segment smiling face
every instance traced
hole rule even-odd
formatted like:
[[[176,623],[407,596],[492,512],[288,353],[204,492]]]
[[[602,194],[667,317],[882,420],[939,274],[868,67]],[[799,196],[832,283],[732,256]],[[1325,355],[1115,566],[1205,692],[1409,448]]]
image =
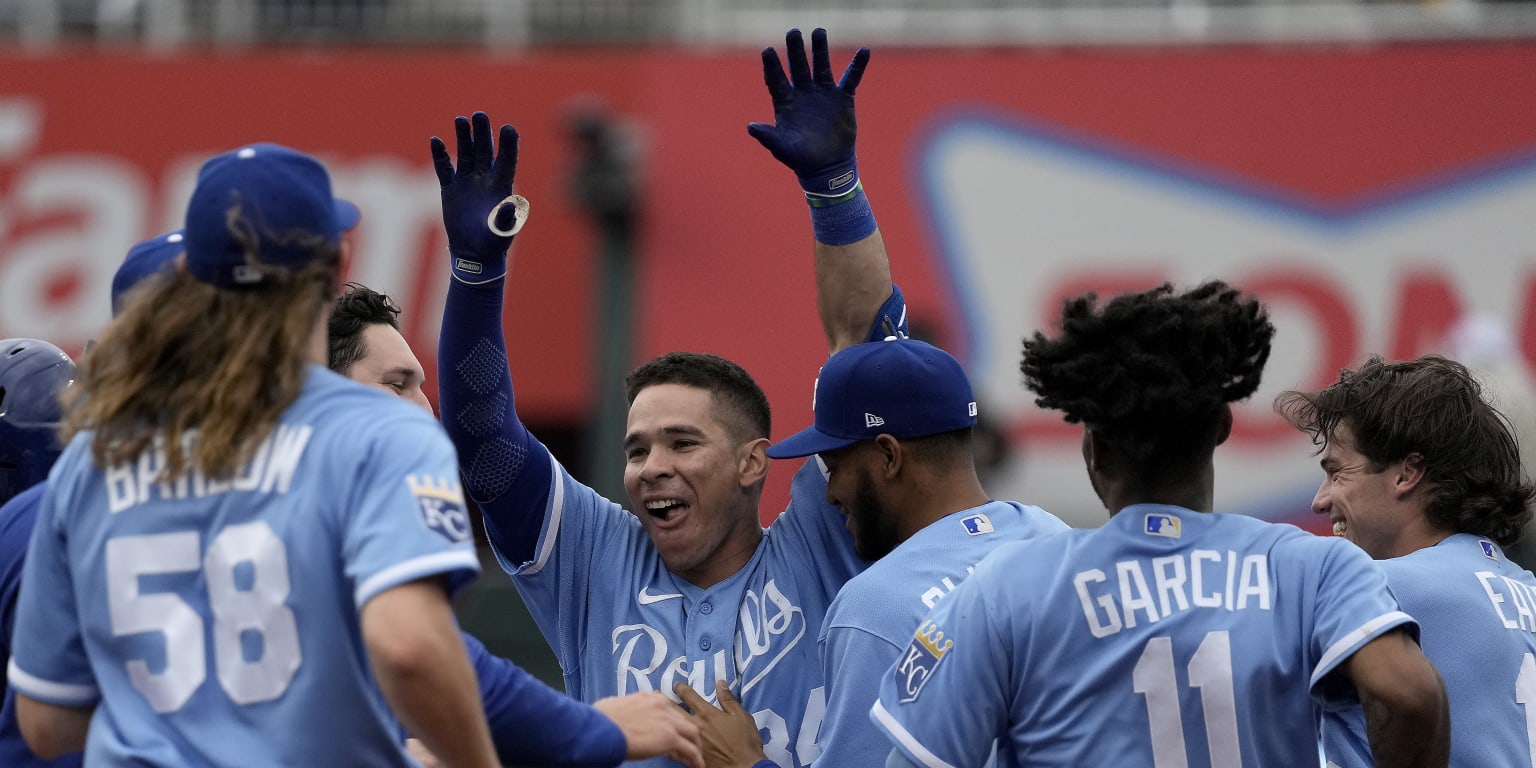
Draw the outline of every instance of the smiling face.
[[[432,407],[422,388],[425,382],[425,372],[408,344],[398,330],[386,324],[376,323],[368,325],[362,332],[363,355],[345,374],[350,379],[403,398],[431,412]]]
[[[846,518],[845,524],[853,537],[856,555],[861,559],[872,562],[891,552],[901,540],[892,515],[886,514],[876,486],[875,472],[870,462],[880,460],[880,453],[873,442],[865,441],[819,455],[828,471],[826,497]]]
[[[1377,560],[1400,555],[1398,543],[1409,521],[1406,516],[1408,508],[1399,503],[1395,487],[1396,473],[1391,465],[1375,468],[1369,459],[1358,451],[1353,434],[1347,425],[1340,424],[1329,439],[1320,460],[1325,477],[1312,503],[1313,512],[1327,515],[1332,523],[1334,534],[1348,539]]]
[[[709,587],[736,572],[749,560],[762,536],[756,508],[766,467],[765,439],[742,440],[733,433],[718,411],[713,394],[702,388],[670,383],[650,386],[639,391],[631,404],[625,441],[626,465],[624,480],[631,506],[669,570],[701,587]]]

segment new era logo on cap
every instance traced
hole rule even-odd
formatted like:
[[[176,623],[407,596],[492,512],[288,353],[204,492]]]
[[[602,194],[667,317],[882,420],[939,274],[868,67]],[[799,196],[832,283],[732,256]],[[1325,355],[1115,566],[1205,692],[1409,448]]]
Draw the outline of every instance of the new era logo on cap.
[[[815,413],[814,425],[768,448],[771,458],[788,458],[832,451],[886,434],[899,439],[914,439],[972,427],[976,422],[976,401],[970,382],[958,360],[928,343],[894,336],[883,341],[863,343],[843,349],[829,359],[817,380],[813,409]]]

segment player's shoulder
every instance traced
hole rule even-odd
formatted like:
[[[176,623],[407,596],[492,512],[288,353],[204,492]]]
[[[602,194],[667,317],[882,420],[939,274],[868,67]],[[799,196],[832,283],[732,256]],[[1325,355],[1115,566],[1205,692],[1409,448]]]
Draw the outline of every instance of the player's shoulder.
[[[416,405],[375,388],[358,383],[320,366],[312,365],[300,396],[290,410],[291,415],[331,424],[340,423],[361,433],[383,427],[394,429],[411,426],[437,428],[437,422],[428,412]]]
[[[1028,536],[1052,534],[1071,530],[1070,526],[1053,514],[1040,507],[1015,501],[1006,501],[994,500],[976,509],[977,514],[1000,517],[1016,527],[1020,534]]]
[[[1485,572],[1536,587],[1536,576],[1506,558],[1501,547],[1486,537],[1463,533],[1453,535],[1430,547],[1425,547],[1403,556],[1381,560],[1378,564],[1395,592],[1411,590],[1429,595],[1446,593],[1443,587],[1447,581],[1462,575]]]

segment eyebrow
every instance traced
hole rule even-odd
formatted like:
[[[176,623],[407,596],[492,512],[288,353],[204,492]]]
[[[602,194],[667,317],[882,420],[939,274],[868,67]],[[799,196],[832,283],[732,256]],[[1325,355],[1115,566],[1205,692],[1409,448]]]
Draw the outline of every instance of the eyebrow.
[[[386,378],[399,375],[404,377],[407,381],[413,381],[418,380],[425,381],[425,374],[419,374],[415,369],[405,366],[395,368],[383,371],[383,377]]]
[[[700,437],[704,437],[705,433],[699,428],[689,425],[672,425],[660,429],[661,436],[677,436],[682,435]],[[643,432],[631,432],[625,436],[624,445],[627,448],[641,439]]]

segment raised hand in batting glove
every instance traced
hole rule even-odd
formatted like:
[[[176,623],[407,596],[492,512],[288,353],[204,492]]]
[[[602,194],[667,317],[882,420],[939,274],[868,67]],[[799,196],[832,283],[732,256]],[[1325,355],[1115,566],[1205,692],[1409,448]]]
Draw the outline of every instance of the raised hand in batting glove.
[[[434,135],[430,142],[434,167],[440,184],[443,214],[452,262],[452,277],[468,284],[483,284],[503,278],[507,272],[506,256],[513,238],[527,218],[528,206],[526,199],[512,193],[518,150],[518,132],[510,125],[501,125],[499,149],[493,142],[490,120],[484,112],[475,112],[471,120],[461,116],[455,119],[457,146],[457,168],[450,159],[444,142]]]
[[[773,47],[762,50],[764,80],[774,105],[774,124],[750,123],[747,130],[782,163],[795,172],[807,196],[836,198],[853,193],[858,181],[855,152],[856,126],[854,96],[870,56],[869,48],[859,49],[838,82],[833,82],[826,31],[819,28],[812,32],[812,56],[808,67],[802,35],[796,28],[786,34],[786,55],[791,73],[788,78]]]

